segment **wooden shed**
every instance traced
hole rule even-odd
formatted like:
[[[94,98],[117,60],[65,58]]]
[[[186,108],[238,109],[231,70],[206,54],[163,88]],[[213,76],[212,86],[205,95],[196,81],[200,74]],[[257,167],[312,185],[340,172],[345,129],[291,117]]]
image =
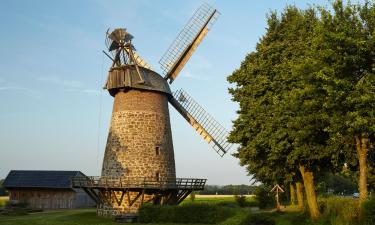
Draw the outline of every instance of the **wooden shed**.
[[[11,170],[5,180],[3,186],[10,192],[9,200],[12,201],[26,202],[29,207],[36,209],[60,209],[77,208],[94,207],[95,203],[85,192],[80,189],[72,188],[71,182],[71,178],[85,176],[81,171],[45,171],[39,170],[35,171],[31,170]]]

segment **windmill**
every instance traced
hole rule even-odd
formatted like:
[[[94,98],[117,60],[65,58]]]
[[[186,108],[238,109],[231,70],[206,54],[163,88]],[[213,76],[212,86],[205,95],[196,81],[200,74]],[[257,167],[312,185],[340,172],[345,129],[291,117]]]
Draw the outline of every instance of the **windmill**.
[[[107,33],[106,44],[111,55],[107,54],[112,63],[105,86],[114,100],[111,122],[103,163],[101,177],[82,177],[73,179],[73,187],[81,188],[91,196],[98,204],[97,212],[99,215],[112,217],[136,214],[140,205],[146,202],[152,202],[156,204],[177,204],[184,200],[192,191],[203,190],[206,179],[176,178],[174,155],[168,103],[172,105],[186,120],[213,148],[221,157],[230,149],[231,144],[227,142],[228,132],[211,116],[186,92],[182,90],[171,92],[169,84],[173,83],[185,65],[218,17],[220,12],[206,4],[202,4],[197,10],[159,61],[163,76],[153,71],[150,67],[137,53],[132,43],[133,36],[124,28],[119,28]]]

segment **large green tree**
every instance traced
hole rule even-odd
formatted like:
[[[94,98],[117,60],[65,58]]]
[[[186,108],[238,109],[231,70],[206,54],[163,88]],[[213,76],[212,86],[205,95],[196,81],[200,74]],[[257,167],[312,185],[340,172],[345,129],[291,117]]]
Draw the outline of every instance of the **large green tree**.
[[[375,37],[375,6],[367,2],[362,5],[343,4],[342,0],[333,1],[332,12],[324,8],[301,10],[294,7],[287,7],[279,17],[275,12],[269,16],[267,32],[257,45],[256,51],[249,54],[238,69],[227,80],[235,86],[229,90],[234,100],[240,103],[240,109],[229,141],[241,144],[235,156],[240,159],[240,163],[247,166],[248,171],[261,181],[270,183],[280,177],[285,179],[299,171],[304,184],[311,216],[314,220],[321,216],[317,206],[315,188],[316,174],[328,170],[341,171],[344,165],[355,162],[359,168],[359,186],[361,202],[367,198],[368,154],[374,152],[375,116]]]
[[[375,13],[375,9],[374,5],[367,2],[362,5],[343,4],[343,1],[339,0],[333,3],[333,13],[323,8],[320,10],[321,14],[321,22],[318,27],[317,34],[313,45],[315,54],[313,60],[320,68],[316,76],[322,84],[326,95],[323,107],[329,115],[329,126],[327,129],[330,133],[331,144],[336,148],[340,148],[345,154],[347,162],[352,162],[351,156],[355,155],[356,163],[359,167],[359,181],[360,203],[367,199],[368,191],[367,183],[368,171],[367,163],[369,151],[373,151],[373,146],[375,130]],[[355,154],[351,154],[354,149]]]
[[[273,178],[277,176],[284,179],[291,174],[299,172],[303,179],[311,215],[316,220],[319,216],[314,184],[314,171],[318,171],[330,164],[329,153],[325,147],[328,136],[324,130],[326,123],[321,107],[320,89],[311,84],[313,79],[311,70],[315,71],[315,67],[305,60],[311,54],[311,42],[315,27],[318,20],[314,9],[300,10],[295,7],[287,7],[279,18],[275,12],[268,17],[268,25],[267,32],[257,45],[256,50],[248,55],[240,68],[227,78],[229,82],[236,85],[228,91],[233,95],[233,100],[239,102],[240,106],[238,117],[234,122],[234,127],[230,137],[230,141],[241,144],[235,156],[239,158],[242,165],[246,165],[249,172],[262,181],[263,177]]]

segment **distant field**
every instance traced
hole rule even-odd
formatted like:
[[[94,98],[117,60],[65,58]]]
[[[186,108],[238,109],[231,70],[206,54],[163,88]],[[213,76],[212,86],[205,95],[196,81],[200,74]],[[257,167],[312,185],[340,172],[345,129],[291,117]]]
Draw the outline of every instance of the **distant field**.
[[[226,202],[230,202],[235,203],[234,196],[235,195],[196,195],[195,198],[194,202],[205,203],[215,203]],[[255,196],[253,195],[245,195],[248,202],[252,202],[255,201]],[[183,202],[184,203],[192,202],[191,201],[191,199],[189,195]]]
[[[9,198],[6,196],[0,196],[0,207],[3,207],[5,205]]]
[[[235,195],[196,195],[196,198],[234,198]],[[254,195],[243,195],[246,196],[248,198],[252,198],[256,196]]]

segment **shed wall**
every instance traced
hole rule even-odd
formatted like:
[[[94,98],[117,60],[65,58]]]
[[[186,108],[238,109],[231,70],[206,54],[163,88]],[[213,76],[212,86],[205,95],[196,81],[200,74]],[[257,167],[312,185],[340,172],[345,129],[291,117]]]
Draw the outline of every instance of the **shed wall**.
[[[77,193],[73,190],[69,189],[38,189],[34,188],[26,189],[21,188],[19,189],[9,189],[10,197],[10,201],[18,201],[27,203],[29,207],[36,209],[65,209],[83,207],[88,207],[93,206],[93,203],[85,193]]]

